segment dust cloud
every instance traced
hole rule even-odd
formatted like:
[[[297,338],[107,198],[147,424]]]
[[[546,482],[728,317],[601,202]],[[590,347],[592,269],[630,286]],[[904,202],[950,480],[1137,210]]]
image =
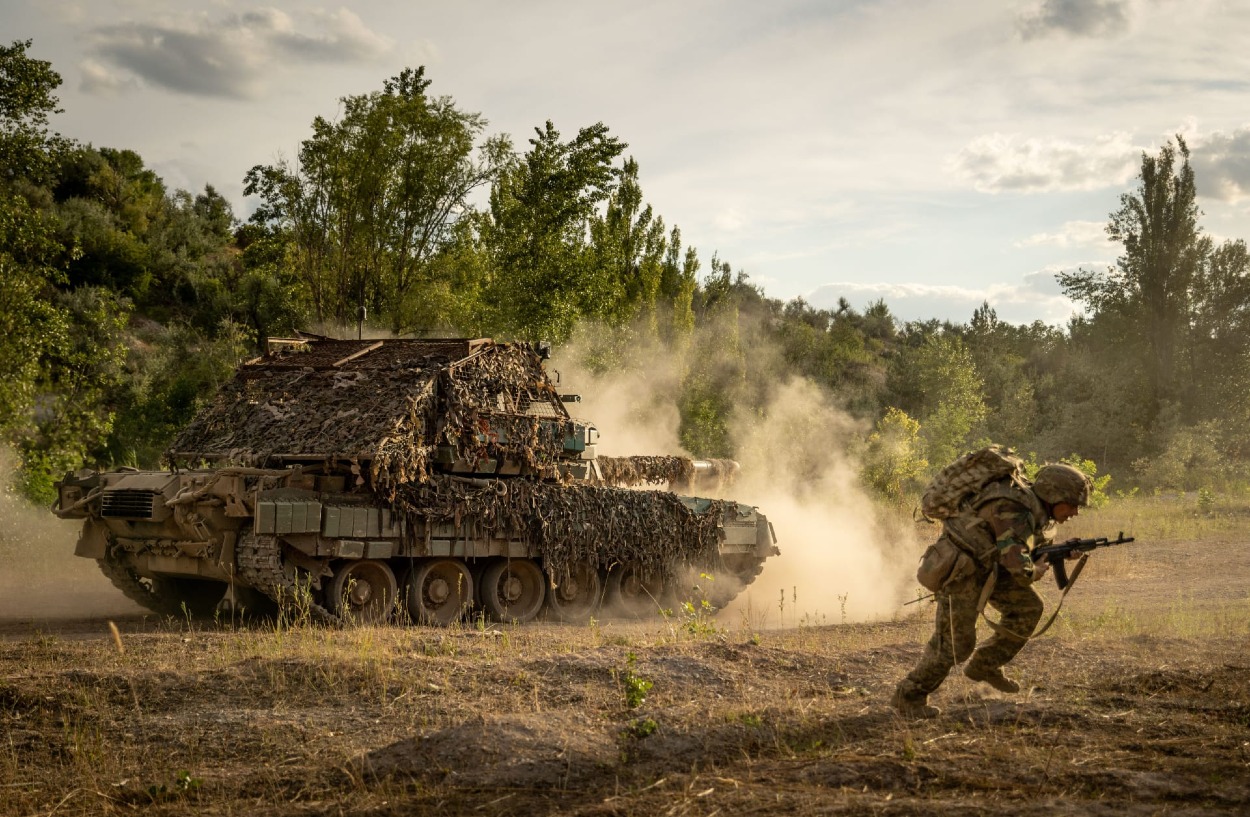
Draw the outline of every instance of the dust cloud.
[[[35,507],[18,495],[9,481],[17,459],[10,450],[0,449],[0,604],[0,620],[36,622],[49,619],[132,615],[144,610],[126,598],[103,575],[94,561],[74,556],[74,550],[82,521],[57,519],[48,509]]]
[[[839,409],[812,382],[798,379],[777,386],[762,418],[739,415],[732,428],[742,472],[734,491],[740,501],[757,505],[774,526],[782,555],[768,559],[763,572],[721,616],[743,615],[752,626],[844,623],[888,618],[896,614],[913,587],[917,544],[910,526],[884,515],[860,486],[858,465],[850,458],[851,443],[869,431]]]
[[[644,369],[612,374],[612,380],[590,376],[568,360],[553,360],[549,370],[561,373],[558,388],[561,394],[579,394],[581,401],[567,405],[570,415],[593,425],[600,434],[596,453],[607,456],[682,454],[678,433],[680,417],[675,398],[681,384],[671,360]]]
[[[723,497],[758,507],[774,528],[781,554],[767,559],[762,573],[719,615],[722,622],[760,628],[832,624],[887,619],[897,614],[914,591],[914,568],[919,549],[913,526],[878,509],[859,483],[859,467],[849,453],[870,430],[838,408],[832,399],[809,380],[795,379],[769,386],[770,400],[758,417],[744,410],[734,417],[730,429],[742,473]],[[561,391],[580,392],[583,401],[568,407],[574,416],[591,421],[600,432],[599,454],[677,454],[690,456],[679,444],[677,396],[684,362],[669,349],[633,347],[627,371],[596,378],[576,366],[584,349],[576,339],[550,362],[562,375]],[[781,371],[781,366],[755,366],[755,371]],[[751,354],[766,358],[772,352],[756,347]]]

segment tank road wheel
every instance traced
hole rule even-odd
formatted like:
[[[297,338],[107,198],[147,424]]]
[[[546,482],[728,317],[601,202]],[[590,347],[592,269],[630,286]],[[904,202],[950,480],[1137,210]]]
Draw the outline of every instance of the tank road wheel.
[[[479,588],[481,602],[488,615],[495,621],[525,623],[536,617],[544,604],[546,593],[546,579],[538,565],[530,559],[502,559],[488,564],[483,571]]]
[[[385,622],[394,608],[398,595],[397,581],[391,568],[384,562],[376,560],[352,560],[335,565],[333,576],[326,591],[326,600],[331,612],[343,619],[353,623],[376,624]]]
[[[647,570],[637,563],[632,562],[615,566],[608,574],[606,590],[606,605],[626,615],[640,618],[661,608],[661,600],[665,589],[662,575],[656,570]]]
[[[472,603],[474,596],[474,582],[467,565],[457,559],[433,559],[420,562],[414,568],[408,580],[406,588],[407,597],[406,604],[410,616],[416,623],[446,626],[462,618]]]
[[[598,570],[591,563],[580,561],[568,566],[560,578],[555,578],[555,586],[548,589],[547,602],[549,613],[557,620],[567,622],[585,622],[595,612],[602,598],[603,586]]]

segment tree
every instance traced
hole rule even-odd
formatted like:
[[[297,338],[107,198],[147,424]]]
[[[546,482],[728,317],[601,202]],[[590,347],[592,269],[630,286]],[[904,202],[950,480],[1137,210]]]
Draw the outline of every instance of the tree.
[[[549,120],[529,141],[532,149],[502,172],[491,191],[489,212],[480,221],[478,234],[491,269],[485,298],[499,309],[490,321],[497,329],[533,341],[546,339],[556,343],[568,338],[579,318],[603,309],[601,287],[596,286],[587,241],[589,225],[598,205],[612,195],[622,171],[612,165],[627,145],[612,136],[602,122],[582,129],[567,143]]]
[[[1037,429],[1036,376],[1028,366],[1029,354],[1040,342],[1036,334],[999,320],[995,311],[987,302],[977,309],[962,335],[982,382],[987,410],[986,432],[989,439],[1016,446],[1033,436]]]
[[[1239,404],[1244,403],[1245,390],[1240,387],[1245,380],[1250,352],[1250,253],[1244,240],[1229,240],[1204,257],[1193,282],[1192,344],[1190,365],[1195,373],[1195,378],[1204,399],[1215,401],[1224,409],[1233,408],[1229,400]],[[1234,393],[1228,393],[1226,387],[1235,383]]]
[[[48,132],[49,115],[61,112],[55,90],[61,85],[62,79],[49,62],[30,58],[27,53],[33,42],[16,40],[8,47],[0,47],[0,169],[0,183],[10,184],[21,178],[39,185],[53,166],[57,152],[66,144],[58,134]]]
[[[302,143],[296,164],[255,165],[245,177],[245,194],[262,198],[252,222],[291,235],[288,261],[305,281],[317,322],[355,323],[359,307],[366,306],[389,321],[396,332],[412,328],[406,316],[435,272],[432,260],[447,246],[457,221],[471,210],[467,200],[474,189],[492,180],[512,150],[506,137],[493,137],[474,147],[487,122],[478,114],[460,111],[449,97],[430,97],[423,68],[405,70],[384,82],[383,91],[343,98],[343,116],[334,123],[318,116],[313,123],[313,135]]]
[[[861,477],[868,486],[881,496],[900,504],[904,502],[908,492],[916,488],[930,465],[923,455],[919,423],[897,408],[888,407],[884,415],[877,421],[874,431],[869,435],[864,448]]]
[[[106,288],[84,287],[56,296],[62,323],[56,332],[45,334],[40,345],[41,371],[39,410],[34,419],[34,431],[20,441],[24,493],[45,504],[54,498],[53,480],[100,454],[113,427],[115,415],[113,398],[123,381],[127,350],[123,335],[130,313],[131,304]]]
[[[895,405],[921,422],[921,435],[925,443],[925,458],[932,463],[944,463],[954,460],[968,445],[972,432],[980,428],[988,414],[983,395],[983,383],[967,347],[955,333],[944,331],[930,331],[921,329],[919,342],[903,351],[898,357],[891,372],[892,389],[898,401]]]
[[[585,309],[589,316],[602,318],[618,325],[632,318],[641,310],[647,310],[655,330],[654,311],[660,291],[668,246],[663,219],[655,215],[650,205],[644,205],[636,161],[631,158],[624,163],[619,183],[609,199],[603,215],[592,219],[589,227],[593,269],[590,281],[592,290]]]
[[[160,178],[144,165],[142,158],[134,151],[80,146],[68,152],[58,172],[54,189],[62,242],[77,249],[67,264],[68,286],[100,286],[114,289],[143,305],[151,288],[158,300],[166,299],[172,282],[158,279],[158,264],[151,238],[165,214],[166,190]]]
[[[58,111],[55,90],[62,81],[47,62],[31,59],[26,53],[32,43],[28,39],[0,49],[0,433],[10,438],[30,429],[30,414],[43,371],[39,353],[48,335],[55,336],[66,327],[65,318],[53,302],[54,284],[61,280],[65,246],[57,239],[55,222],[46,210],[46,193],[39,187],[52,165],[58,137],[47,134],[48,115]]]
[[[1089,306],[1096,320],[1103,316],[1118,318],[1109,324],[1121,332],[1130,352],[1151,362],[1147,369],[1147,398],[1155,417],[1165,402],[1180,400],[1188,386],[1183,353],[1187,347],[1191,305],[1191,284],[1210,248],[1210,241],[1201,235],[1193,172],[1189,163],[1189,149],[1178,134],[1176,148],[1169,141],[1155,157],[1143,153],[1138,190],[1121,196],[1119,209],[1111,213],[1106,234],[1124,248],[1114,267],[1102,272],[1083,270],[1058,275],[1066,295]],[[1178,152],[1182,163],[1176,167]]]
[[[693,301],[698,282],[697,277],[700,264],[695,247],[686,248],[683,257],[681,231],[675,225],[669,234],[666,253],[661,269],[659,293],[671,313],[670,325],[666,334],[672,339],[687,338],[694,329]]]
[[[61,247],[41,213],[31,208],[23,197],[6,193],[0,184],[0,435],[14,434],[27,426],[41,372],[40,350],[48,333],[54,334],[65,328],[64,318],[51,301],[52,281],[58,273],[48,263],[48,258],[60,254]]]
[[[144,352],[131,356],[125,379],[117,390],[117,414],[101,458],[134,466],[150,466],[158,462],[178,432],[234,373],[234,369],[245,353],[246,335],[241,326],[225,319],[212,335],[185,324],[176,324],[168,328],[151,325],[144,328]]]

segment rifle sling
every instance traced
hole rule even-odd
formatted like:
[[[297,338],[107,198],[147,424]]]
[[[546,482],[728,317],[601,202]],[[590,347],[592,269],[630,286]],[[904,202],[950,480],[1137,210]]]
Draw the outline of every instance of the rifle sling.
[[[1038,637],[1045,633],[1053,623],[1062,607],[1064,600],[1079,576],[1089,557],[1088,552],[1083,552],[1080,558],[1070,573],[1067,585],[1063,590],[1055,609],[1042,627],[1033,633],[1032,638]]]
[[[977,605],[977,612],[982,615],[990,597],[996,585],[997,573],[997,568],[995,565],[989,572],[989,574],[980,594]]]

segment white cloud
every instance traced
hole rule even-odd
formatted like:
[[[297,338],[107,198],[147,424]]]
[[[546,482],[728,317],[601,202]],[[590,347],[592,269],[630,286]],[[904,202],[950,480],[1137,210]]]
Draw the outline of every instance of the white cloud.
[[[977,137],[948,162],[948,169],[983,192],[1037,192],[1094,190],[1122,184],[1133,176],[1138,168],[1142,148],[1135,146],[1127,133],[1117,131],[1084,143],[1060,139],[1048,139],[1011,134],[993,133]]]
[[[296,65],[364,62],[389,52],[393,41],[369,30],[355,13],[344,9],[331,13],[311,13],[306,17],[312,33],[301,31],[292,17],[277,9],[262,9],[214,21],[206,18],[152,23],[124,22],[96,27],[88,33],[90,49],[100,68],[84,78],[84,91],[93,92],[119,88],[118,81],[103,83],[107,67],[121,69],[146,83],[189,95],[243,99],[260,97],[274,76]]]
[[[1055,277],[1060,268],[1049,268],[1025,275],[1018,284],[1000,283],[980,288],[955,285],[908,283],[833,283],[822,285],[805,297],[806,302],[817,308],[837,309],[839,298],[846,298],[857,311],[878,300],[884,300],[893,315],[901,321],[938,319],[965,324],[983,303],[988,303],[1002,320],[1013,323],[1031,323],[1037,319],[1052,325],[1065,323],[1080,308],[1063,294]]]
[[[1078,37],[1094,37],[1115,36],[1125,33],[1129,26],[1129,3],[1124,0],[1043,0],[1038,5],[1019,16],[1017,22],[1019,34],[1025,41],[1059,34]]]
[[[748,222],[743,216],[741,212],[736,209],[728,209],[720,210],[714,217],[713,222],[718,229],[728,232],[733,232],[742,229]]]
[[[1250,125],[1230,132],[1216,132],[1191,142],[1191,165],[1195,173],[1195,181],[1200,194],[1224,201],[1237,202],[1250,196]]]
[[[310,12],[309,18],[319,30],[311,35],[297,31],[293,19],[281,12],[269,9],[267,15],[252,13],[243,16],[241,22],[254,18],[259,21],[272,20],[267,39],[288,57],[305,62],[322,62],[341,63],[368,60],[391,49],[393,41],[368,29],[359,16],[347,9],[340,8],[332,12],[318,11]],[[257,31],[264,32],[264,26],[257,26]],[[244,23],[244,29],[251,27]]]
[[[123,91],[134,90],[138,88],[138,82],[132,77],[123,77],[103,64],[92,60],[87,60],[78,65],[81,76],[79,88],[85,93],[96,95],[114,95]]]
[[[1055,232],[1035,233],[1022,240],[1015,243],[1015,247],[1054,246],[1065,248],[1080,246],[1104,246],[1108,241],[1105,221],[1067,221]]]

